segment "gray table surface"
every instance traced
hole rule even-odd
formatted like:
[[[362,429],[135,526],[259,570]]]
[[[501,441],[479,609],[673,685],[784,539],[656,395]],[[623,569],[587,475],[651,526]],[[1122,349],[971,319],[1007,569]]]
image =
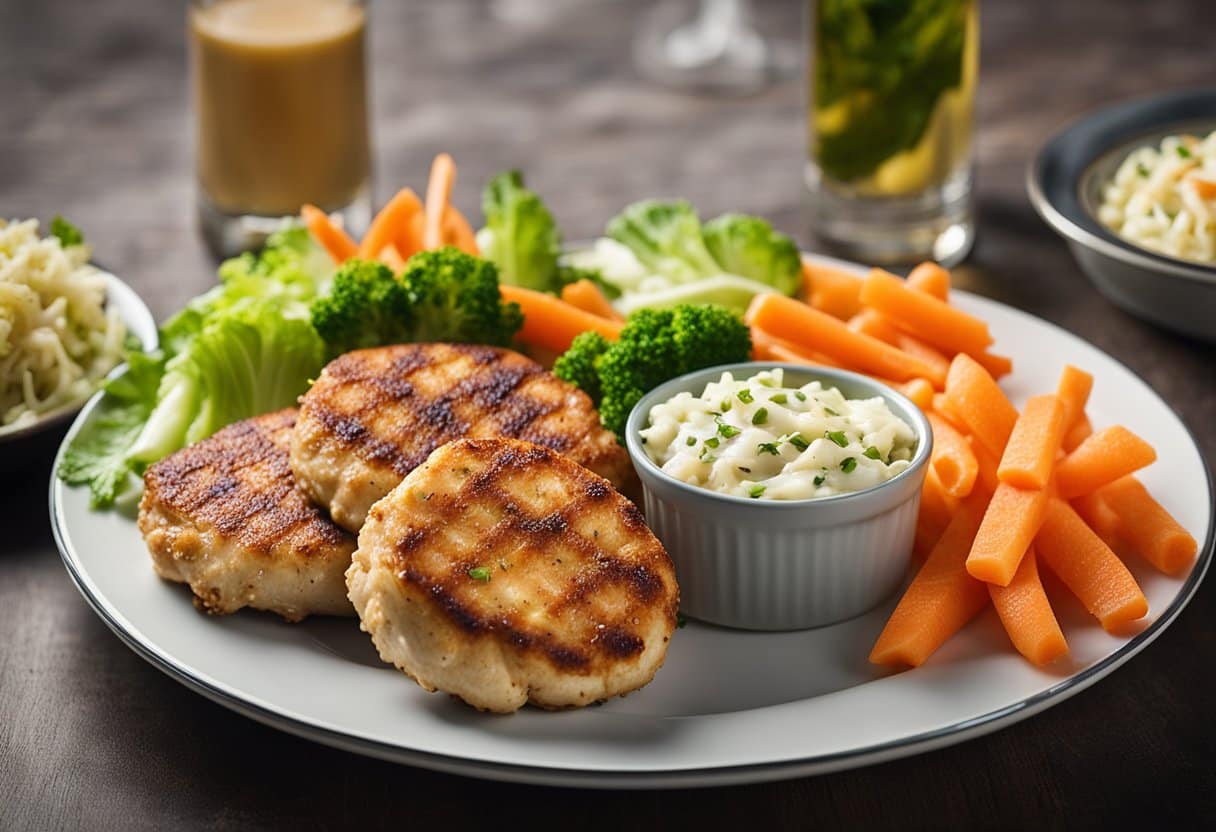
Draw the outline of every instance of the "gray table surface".
[[[188,691],[129,652],[88,609],[60,565],[45,515],[49,450],[3,475],[0,502],[0,828],[334,828],[441,824],[449,829],[508,823],[614,828],[659,826],[848,827],[1090,826],[1135,818],[1175,823],[1216,818],[1216,723],[1211,714],[1216,644],[1211,580],[1161,639],[1110,678],[1025,723],[955,747],[867,769],[781,783],[706,791],[618,794],[497,785],[396,766],[325,748],[250,722]],[[741,100],[691,96],[657,87],[641,79],[630,58],[629,41],[647,3],[518,0],[493,6],[546,14],[506,24],[483,2],[447,2],[373,3],[372,52],[376,173],[381,199],[402,183],[420,186],[433,153],[447,149],[461,165],[454,201],[475,216],[480,184],[495,171],[517,165],[547,198],[570,238],[591,236],[627,201],[654,195],[686,195],[707,215],[731,209],[763,214],[805,242],[799,211],[804,102],[797,77]],[[100,260],[132,284],[161,318],[210,284],[215,269],[195,231],[182,4],[109,0],[0,3],[0,216],[69,216],[86,230]],[[1073,331],[1127,364],[1174,405],[1211,461],[1216,450],[1215,350],[1144,325],[1101,300],[1029,206],[1022,181],[1027,160],[1055,128],[1084,111],[1138,95],[1212,81],[1216,7],[1201,0],[1035,2],[985,4],[979,115],[979,239],[972,256],[957,272],[959,285],[1021,308]],[[763,27],[784,38],[800,32],[801,4],[760,0]]]

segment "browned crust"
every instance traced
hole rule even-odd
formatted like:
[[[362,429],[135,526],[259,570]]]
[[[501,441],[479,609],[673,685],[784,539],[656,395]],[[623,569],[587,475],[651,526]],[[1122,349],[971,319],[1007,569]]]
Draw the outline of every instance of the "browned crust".
[[[342,450],[374,466],[391,470],[399,478],[406,476],[440,446],[457,438],[500,436],[522,439],[562,452],[584,466],[610,477],[618,487],[627,484],[629,468],[626,453],[603,427],[589,398],[581,391],[545,371],[539,364],[513,351],[478,345],[450,344],[409,344],[349,352],[331,362],[301,402],[302,418],[315,420]]]
[[[508,439],[464,439],[443,447],[428,463],[430,481],[462,480],[457,488],[413,496],[412,511],[399,514],[404,530],[392,544],[390,566],[408,592],[424,599],[471,639],[493,635],[518,652],[542,656],[562,672],[587,675],[604,672],[604,666],[638,659],[646,647],[643,633],[654,631],[657,616],[665,643],[674,628],[679,603],[672,561],[635,506],[612,488],[609,482],[543,446]],[[539,606],[487,605],[482,586],[468,575],[472,568],[489,565],[494,579],[505,580],[508,569],[533,577],[565,562],[563,591]],[[476,548],[446,560],[440,570],[426,552],[454,550],[444,538],[470,516],[489,512],[500,517],[489,529],[479,529]],[[529,483],[541,482],[567,496],[563,505],[540,513],[527,509],[517,497]],[[371,510],[383,523],[387,499]],[[598,601],[611,595],[611,615]],[[585,532],[589,521],[595,525],[590,536]]]
[[[337,547],[353,548],[353,538],[334,524],[296,487],[289,463],[288,450],[297,412],[292,408],[231,424],[207,439],[175,453],[150,467],[145,474],[144,510],[155,504],[161,513],[200,527],[214,529],[214,534],[252,554],[269,557],[286,551],[303,558],[326,556]]]

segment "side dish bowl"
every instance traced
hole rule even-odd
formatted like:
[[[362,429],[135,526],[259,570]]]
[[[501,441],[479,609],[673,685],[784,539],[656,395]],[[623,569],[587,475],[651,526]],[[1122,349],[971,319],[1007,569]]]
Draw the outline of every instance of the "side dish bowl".
[[[713,367],[678,377],[650,391],[632,410],[626,428],[626,445],[643,486],[646,519],[675,562],[681,593],[681,610],[693,618],[725,626],[756,630],[789,630],[816,627],[853,617],[875,606],[898,588],[906,574],[913,542],[921,489],[932,444],[931,430],[923,414],[911,401],[886,386],[853,372],[778,363],[753,362]],[[837,388],[849,398],[882,398],[894,414],[911,426],[918,440],[909,467],[884,483],[855,493],[795,500],[761,500],[723,494],[677,480],[652,461],[641,442],[640,431],[648,425],[651,408],[684,391],[698,396],[707,384],[729,371],[739,377],[781,367],[788,386],[801,386],[814,381]]]
[[[1155,253],[1118,236],[1097,219],[1102,191],[1128,153],[1140,146],[1157,144],[1167,135],[1182,133],[1206,134],[1216,128],[1216,89],[1181,91],[1128,102],[1095,112],[1067,126],[1046,144],[1028,168],[1027,187],[1034,208],[1067,242],[1080,267],[1104,296],[1133,315],[1193,337],[1216,342],[1216,267]]]

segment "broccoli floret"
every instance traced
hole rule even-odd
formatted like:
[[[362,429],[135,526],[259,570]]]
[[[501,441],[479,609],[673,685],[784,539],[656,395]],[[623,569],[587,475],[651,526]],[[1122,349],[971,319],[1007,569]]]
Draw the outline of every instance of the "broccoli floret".
[[[609,221],[606,231],[608,236],[628,247],[641,263],[656,273],[676,283],[683,283],[714,275],[722,271],[706,247],[702,234],[701,223],[691,204],[684,200],[669,202],[654,200],[645,200],[627,206],[621,213]]]
[[[524,322],[519,304],[503,302],[499,287],[497,269],[493,263],[448,246],[438,250],[419,252],[408,261],[402,280],[405,285],[413,315],[413,330],[409,340],[422,342],[433,341],[463,342],[507,346]]]
[[[597,365],[599,359],[611,346],[610,342],[596,331],[586,331],[575,337],[569,349],[556,360],[553,367],[554,375],[575,385],[588,394],[597,407],[602,399],[602,392]]]
[[[561,246],[561,238],[553,216],[536,193],[525,188],[520,171],[507,171],[496,176],[488,182],[484,190],[482,202],[486,225],[479,237],[482,255],[498,267],[501,283],[554,293],[560,289],[558,262]]]
[[[629,413],[643,395],[666,380],[701,368],[748,360],[751,350],[750,333],[743,321],[727,309],[710,305],[685,305],[669,310],[638,310],[628,320],[619,339],[590,360],[602,392],[599,405],[602,424],[622,438]],[[576,371],[584,374],[595,342],[580,335],[568,352],[559,359],[559,364],[569,359],[571,377]]]
[[[799,252],[793,240],[776,230],[764,219],[738,214],[725,214],[705,224],[703,234],[707,248],[723,271],[764,283],[787,295],[793,295],[798,289],[801,279],[801,264]]]
[[[311,307],[311,322],[326,344],[331,355],[338,355],[351,350],[413,340],[415,317],[409,291],[404,283],[396,278],[389,268],[377,262],[354,259],[346,261],[336,274],[329,294],[314,301]]]

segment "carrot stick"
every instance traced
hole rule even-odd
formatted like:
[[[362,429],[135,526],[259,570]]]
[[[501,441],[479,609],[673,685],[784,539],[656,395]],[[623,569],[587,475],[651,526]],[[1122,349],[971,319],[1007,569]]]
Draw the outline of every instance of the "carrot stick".
[[[1064,409],[1064,431],[1066,436],[1084,415],[1086,405],[1093,387],[1093,376],[1086,372],[1072,365],[1065,365],[1061,374],[1057,389],[1057,394]]]
[[[402,188],[377,214],[359,245],[358,256],[364,259],[376,259],[386,245],[395,244],[402,228],[405,228],[413,216],[422,210],[422,203],[410,188]],[[412,252],[401,251],[402,256],[409,256]]]
[[[425,222],[423,238],[424,247],[429,250],[439,248],[443,245],[442,225],[456,173],[453,159],[448,153],[439,153],[433,160],[426,192]]]
[[[1030,397],[1015,424],[1000,461],[998,471],[1000,481],[1024,489],[1043,489],[1050,479],[1063,432],[1064,410],[1056,394]]]
[[[923,513],[918,515],[913,545],[913,554],[915,559],[922,563],[940,539],[946,524],[942,524]]]
[[[950,359],[936,348],[913,336],[903,333],[898,333],[894,344],[907,354],[924,361],[935,369],[943,378],[948,372],[950,364]]]
[[[847,321],[849,328],[857,332],[865,334],[897,347],[900,331],[889,322],[877,311],[870,309],[863,309]]]
[[[1073,499],[1069,501],[1073,508],[1099,537],[1113,550],[1118,551],[1122,543],[1118,533],[1119,525],[1119,517],[1110,507],[1102,496],[1102,489]]]
[[[1048,495],[1046,489],[1020,489],[1001,482],[995,490],[967,559],[966,568],[974,578],[1004,587],[1009,584],[1020,565],[1020,561],[1038,532],[1042,522]]]
[[[1043,524],[1036,538],[1036,550],[1044,561],[1108,632],[1114,632],[1122,625],[1143,617],[1148,611],[1147,600],[1132,575],[1114,553],[1067,503],[1057,498],[1051,498],[1046,508]]]
[[[1065,435],[1061,444],[1062,450],[1067,453],[1070,453],[1078,447],[1086,439],[1093,434],[1093,427],[1086,413],[1082,413],[1080,419],[1075,422],[1073,426]]]
[[[984,368],[968,355],[960,353],[952,361],[946,380],[946,399],[952,412],[959,417],[967,428],[991,453],[999,458],[1002,453],[1017,420],[1017,411]]]
[[[777,337],[826,354],[831,358],[853,369],[901,381],[919,377],[927,378],[936,385],[945,382],[928,364],[874,338],[850,330],[845,323],[800,302],[775,293],[756,295],[748,310],[745,320]]]
[[[969,430],[963,421],[952,408],[944,393],[935,392],[932,398],[931,406],[932,410],[943,418],[953,426],[962,432],[968,432]]]
[[[965,437],[938,414],[931,412],[926,414],[932,428],[933,444],[930,460],[930,464],[946,492],[957,497],[964,497],[972,492],[978,473],[978,463],[970,445]]]
[[[984,512],[985,499],[973,494],[960,507],[906,590],[885,626],[869,656],[871,663],[919,666],[942,644],[976,615],[990,599],[985,585],[968,574],[963,564]]]
[[[1128,476],[1106,486],[1097,493],[1118,519],[1117,531],[1119,538],[1160,571],[1172,575],[1180,573],[1194,560],[1198,548],[1196,540],[1155,500],[1135,477]]]
[[[900,384],[895,387],[922,410],[927,412],[931,409],[934,392],[933,386],[927,379],[915,378]]]
[[[873,269],[864,280],[860,297],[863,304],[879,311],[896,326],[949,354],[961,352],[983,353],[993,340],[984,322],[932,296],[910,289],[897,277],[880,269]]]
[[[948,301],[951,279],[948,271],[936,263],[932,262],[923,262],[911,270],[906,279],[906,285],[910,288],[927,294],[943,301]]]
[[[394,245],[390,244],[385,246],[378,255],[378,259],[396,273],[403,272],[407,264]]]
[[[1007,587],[988,585],[990,598],[1014,647],[1033,664],[1041,667],[1068,653],[1067,643],[1045,593],[1038,573],[1036,552],[1032,548],[1025,554],[1013,579]]]
[[[344,230],[334,224],[326,213],[313,205],[307,203],[301,207],[301,218],[314,240],[326,250],[335,262],[339,264],[358,254],[358,246]]]
[[[980,443],[970,436],[969,440],[978,465],[977,488],[981,487],[991,494],[995,492],[1000,483],[998,475],[999,458],[992,454]]]
[[[518,303],[524,315],[523,325],[517,337],[525,343],[543,347],[559,352],[565,352],[578,334],[590,330],[596,331],[610,340],[618,340],[623,323],[591,314],[549,294],[514,286],[500,285],[500,291],[505,301]]]
[[[623,316],[614,308],[594,281],[587,279],[581,279],[563,287],[561,291],[561,299],[587,312],[612,320],[624,320]]]
[[[816,309],[841,320],[847,320],[857,313],[861,307],[859,296],[861,289],[862,280],[859,276],[840,269],[820,264],[813,264],[805,258],[802,262],[803,292],[808,303]]]
[[[782,361],[790,363],[807,364],[831,367],[839,367],[839,365],[823,354],[775,337],[754,325],[751,330],[754,360]]]
[[[442,223],[442,236],[445,243],[452,245],[467,253],[476,256],[480,254],[473,229],[462,213],[452,205],[448,205]]]
[[[1099,431],[1086,439],[1056,465],[1056,478],[1060,496],[1067,499],[1092,492],[1156,461],[1156,453],[1152,446],[1123,426],[1116,425]]]
[[[920,515],[930,518],[934,524],[942,528],[946,527],[959,508],[960,499],[947,491],[935,471],[931,467],[927,470],[922,489],[920,507]]]
[[[1005,356],[988,352],[976,353],[972,356],[979,364],[985,368],[994,379],[999,379],[1011,373],[1013,368],[1013,363],[1011,358]]]
[[[394,240],[399,253],[407,260],[415,254],[424,250],[423,240],[424,228],[426,221],[425,211],[421,207],[420,201],[417,210],[397,229]]]

